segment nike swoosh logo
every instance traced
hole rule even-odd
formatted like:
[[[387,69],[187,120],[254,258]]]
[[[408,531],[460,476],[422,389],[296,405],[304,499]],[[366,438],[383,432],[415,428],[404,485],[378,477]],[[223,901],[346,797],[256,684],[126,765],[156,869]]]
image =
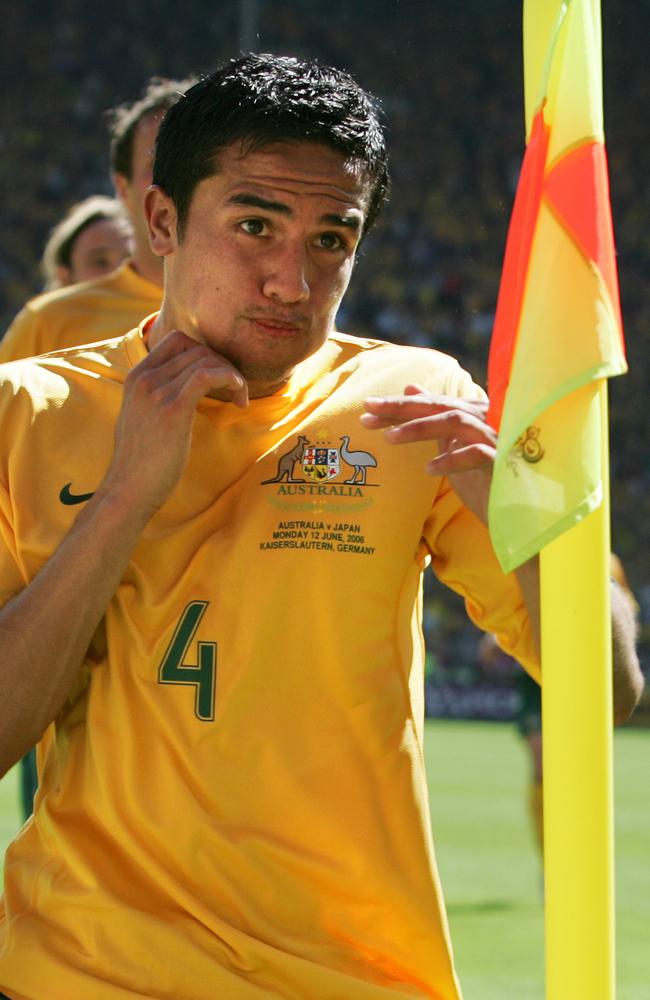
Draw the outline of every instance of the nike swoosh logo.
[[[94,496],[94,492],[92,492],[81,494],[72,494],[70,491],[71,483],[67,483],[60,491],[59,498],[62,504],[67,505],[74,505],[86,502]]]

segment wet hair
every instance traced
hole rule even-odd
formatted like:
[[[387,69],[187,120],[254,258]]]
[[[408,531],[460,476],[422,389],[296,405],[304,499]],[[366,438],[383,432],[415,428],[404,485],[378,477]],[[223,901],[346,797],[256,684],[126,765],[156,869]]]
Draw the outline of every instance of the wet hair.
[[[83,231],[96,222],[106,220],[115,220],[123,224],[125,232],[130,232],[131,224],[121,204],[117,199],[103,195],[93,195],[73,205],[62,219],[50,232],[41,260],[41,269],[45,282],[45,289],[59,288],[60,282],[56,269],[62,266],[70,269],[73,250],[76,242]]]
[[[156,115],[161,119],[166,111],[173,105],[184,92],[196,82],[196,77],[178,81],[156,76],[152,77],[141,93],[137,101],[120,105],[107,112],[110,136],[110,162],[112,172],[122,174],[130,180],[132,178],[134,137],[137,127],[142,120],[150,115]]]
[[[370,229],[386,200],[389,183],[385,137],[376,100],[359,86],[349,73],[309,60],[265,54],[250,54],[229,61],[215,72],[199,81],[167,111],[158,133],[152,182],[161,187],[175,204],[179,234],[182,238],[193,193],[200,181],[219,172],[218,153],[235,142],[240,143],[245,153],[279,141],[318,142],[338,151],[357,163],[369,186],[369,200],[363,235]]]

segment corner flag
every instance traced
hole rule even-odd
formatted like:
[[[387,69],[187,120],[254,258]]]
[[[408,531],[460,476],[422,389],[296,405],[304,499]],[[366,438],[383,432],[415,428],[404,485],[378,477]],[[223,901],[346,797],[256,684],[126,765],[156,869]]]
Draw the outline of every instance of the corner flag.
[[[524,0],[524,52],[527,146],[508,239],[489,364],[490,422],[500,432],[489,505],[490,530],[494,547],[504,570],[511,570],[540,551],[544,799],[546,994],[549,1000],[613,1000],[615,989],[613,898],[612,677],[609,587],[609,506],[606,377],[626,371],[623,345],[603,139],[600,0]]]
[[[602,118],[600,10],[596,0],[525,0],[524,49],[527,145],[508,236],[488,368],[489,422],[500,432],[489,504],[489,522],[493,545],[504,570],[511,571],[599,506],[603,496],[600,446],[601,422],[596,381],[626,371],[619,303]]]

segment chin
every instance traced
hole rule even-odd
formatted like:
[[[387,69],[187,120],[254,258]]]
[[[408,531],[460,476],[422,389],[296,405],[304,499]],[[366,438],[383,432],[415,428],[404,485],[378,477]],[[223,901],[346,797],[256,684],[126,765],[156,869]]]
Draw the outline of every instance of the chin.
[[[233,359],[233,362],[244,377],[248,383],[257,383],[269,385],[281,384],[288,380],[296,366],[305,358],[301,355],[287,363],[279,364],[277,358],[274,363],[267,361],[257,361],[244,358]]]
[[[291,374],[291,370],[262,368],[255,366],[243,366],[240,370],[246,381],[250,389],[263,391],[268,388],[270,392],[275,391],[288,382]]]

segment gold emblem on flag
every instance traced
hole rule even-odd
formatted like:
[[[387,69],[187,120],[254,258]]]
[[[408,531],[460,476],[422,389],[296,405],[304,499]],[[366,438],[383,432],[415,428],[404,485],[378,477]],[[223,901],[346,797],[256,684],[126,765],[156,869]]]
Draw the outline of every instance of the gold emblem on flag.
[[[545,454],[545,450],[539,442],[540,427],[530,426],[519,437],[515,445],[515,452],[517,456],[522,458],[527,462],[531,464],[535,464],[543,458]]]

